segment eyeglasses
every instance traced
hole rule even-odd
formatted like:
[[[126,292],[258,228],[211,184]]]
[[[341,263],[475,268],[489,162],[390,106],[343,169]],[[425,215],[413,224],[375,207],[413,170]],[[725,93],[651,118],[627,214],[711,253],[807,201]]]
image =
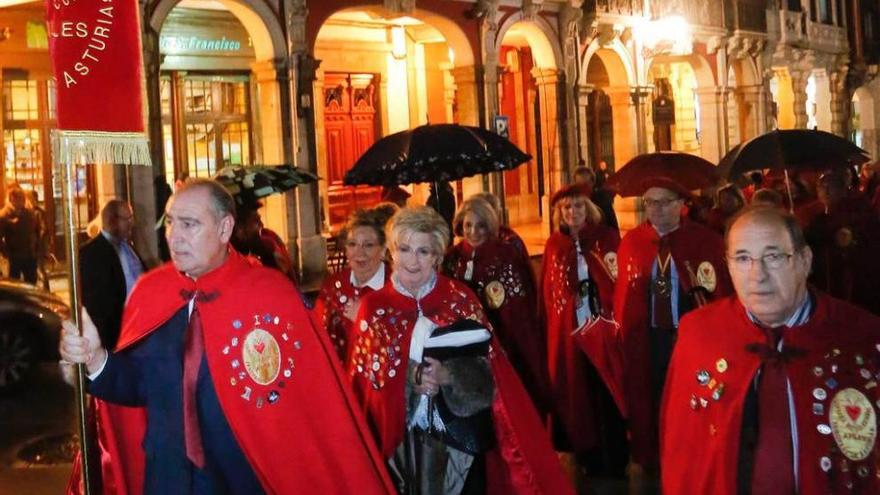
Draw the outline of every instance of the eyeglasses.
[[[378,247],[379,243],[371,242],[358,243],[353,241],[349,241],[345,243],[345,248],[348,250],[354,251],[355,249],[360,248],[365,251],[370,251]]]
[[[761,262],[762,267],[769,271],[774,271],[783,268],[790,258],[794,257],[794,253],[768,253],[764,255],[756,258],[746,254],[740,254],[728,257],[728,261],[734,269],[740,272],[749,272],[755,262]]]
[[[651,199],[645,198],[643,202],[646,208],[655,208],[653,207],[665,208],[680,200],[677,198],[656,199]]]

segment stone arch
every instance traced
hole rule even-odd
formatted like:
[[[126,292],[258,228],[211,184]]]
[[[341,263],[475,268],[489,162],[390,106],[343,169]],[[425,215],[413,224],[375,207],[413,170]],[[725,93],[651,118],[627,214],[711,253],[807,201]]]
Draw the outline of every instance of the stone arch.
[[[593,56],[598,56],[608,72],[611,86],[635,86],[637,82],[636,72],[632,64],[632,61],[624,45],[617,38],[611,43],[600,47],[598,40],[593,40],[586,50],[582,59],[582,68],[578,84],[589,84],[586,80],[586,69]]]
[[[861,147],[869,152],[873,157],[877,157],[880,150],[880,143],[878,143],[878,136],[875,106],[876,102],[871,90],[866,86],[861,86],[855,90],[852,99],[858,117],[859,125],[858,129],[852,130],[861,134],[857,136]]]
[[[475,51],[464,31],[452,20],[445,16],[426,9],[417,8],[405,15],[421,21],[432,26],[440,32],[445,39],[446,43],[452,51],[454,56],[453,65],[457,67],[468,67],[474,65]],[[373,13],[384,18],[393,18],[402,15],[393,13],[381,5],[362,5],[343,8],[331,11],[317,24],[319,27],[309,41],[309,53],[314,53],[315,47],[320,29],[333,14],[356,11]]]
[[[225,7],[244,25],[250,36],[254,46],[257,61],[275,60],[282,60],[286,58],[286,43],[283,29],[278,19],[270,6],[263,0],[248,0],[247,2],[235,0],[217,0]],[[179,0],[159,0],[149,20],[149,24],[156,33],[160,32],[163,24],[170,11],[178,4]]]
[[[534,56],[536,67],[543,69],[553,69],[562,67],[563,56],[561,48],[558,44],[551,41],[559,38],[549,23],[544,18],[539,16],[532,20],[525,18],[522,12],[518,12],[506,19],[499,28],[492,47],[496,52],[501,46],[506,35],[512,27],[519,24]]]

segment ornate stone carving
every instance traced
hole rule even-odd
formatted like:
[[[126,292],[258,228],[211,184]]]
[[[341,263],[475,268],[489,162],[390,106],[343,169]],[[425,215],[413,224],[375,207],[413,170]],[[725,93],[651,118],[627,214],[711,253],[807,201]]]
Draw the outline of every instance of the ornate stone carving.
[[[416,0],[384,0],[384,7],[392,13],[397,14],[409,14],[413,13],[416,7]]]
[[[523,15],[525,19],[534,21],[539,13],[543,10],[543,6],[544,0],[524,0],[522,9]]]

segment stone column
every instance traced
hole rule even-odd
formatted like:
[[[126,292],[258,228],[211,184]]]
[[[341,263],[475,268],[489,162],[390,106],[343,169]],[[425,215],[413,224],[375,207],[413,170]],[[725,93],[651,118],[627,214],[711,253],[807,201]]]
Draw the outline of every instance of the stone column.
[[[790,70],[792,90],[793,94],[793,108],[795,116],[795,127],[799,129],[803,129],[807,127],[808,117],[806,110],[806,104],[807,100],[806,87],[807,81],[809,74],[805,72],[796,70]]]
[[[260,151],[262,163],[271,164],[285,163],[285,141],[289,141],[289,133],[285,133],[283,122],[288,107],[282,101],[282,89],[287,86],[287,70],[286,61],[278,60],[267,60],[253,63],[251,67],[256,88],[257,97],[252,105],[253,121],[257,135],[261,136],[261,141],[252,143]],[[284,239],[290,239],[288,216],[294,213],[287,208],[286,196],[294,192],[283,195],[272,195],[264,199],[265,208],[262,213],[263,220],[267,227],[275,231]]]
[[[700,112],[700,153],[702,157],[713,163],[717,163],[726,151],[727,122],[725,116],[725,106],[724,90],[719,87],[709,87],[707,88],[699,88],[695,91],[699,98]]]
[[[744,127],[740,129],[740,143],[764,133],[762,126],[763,116],[761,110],[764,104],[763,100],[765,91],[763,86],[746,86],[736,88],[734,92],[738,105],[738,109],[740,116],[740,121]]]
[[[636,86],[629,89],[632,101],[634,117],[635,117],[634,123],[636,136],[636,154],[648,153],[648,143],[647,118],[652,92],[652,88],[648,86]]]
[[[847,136],[849,115],[851,98],[848,93],[846,85],[846,69],[844,65],[842,70],[831,72],[829,75],[829,84],[831,96],[831,101],[830,101],[832,118],[831,125],[831,132],[840,136]]]
[[[455,82],[456,90],[456,99],[458,114],[458,123],[473,126],[480,126],[481,119],[479,112],[479,97],[478,92],[483,90],[477,86],[477,72],[483,70],[475,66],[455,67],[451,72]],[[482,178],[478,176],[466,178],[462,181],[464,197],[484,191]]]
[[[590,163],[590,139],[588,125],[588,119],[589,96],[593,90],[593,85],[589,84],[578,84],[577,89],[577,95],[576,110],[580,133],[578,137],[579,147],[579,155],[588,163]]]
[[[610,87],[606,89],[612,109],[614,158],[616,169],[620,167],[637,154],[637,119],[635,106],[629,87]]]
[[[124,180],[118,181],[125,188],[130,187],[128,200],[132,205],[136,223],[133,239],[139,252],[149,266],[159,265],[158,242],[154,226],[157,219],[153,176],[164,176],[165,168],[161,117],[160,84],[159,77],[162,58],[159,49],[159,34],[152,30],[148,23],[144,23],[142,41],[145,83],[145,105],[144,112],[147,120],[145,128],[150,142],[150,151],[152,167],[130,166],[126,175],[124,166],[113,166],[114,175],[120,176]],[[117,191],[116,197],[123,197],[124,191]]]

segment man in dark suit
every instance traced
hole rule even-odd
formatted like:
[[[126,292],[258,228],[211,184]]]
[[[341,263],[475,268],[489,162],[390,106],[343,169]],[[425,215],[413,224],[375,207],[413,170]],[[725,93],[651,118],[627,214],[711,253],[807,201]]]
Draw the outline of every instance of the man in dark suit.
[[[131,238],[134,221],[131,205],[122,200],[114,199],[107,202],[101,211],[102,223],[102,232],[82,246],[79,253],[83,303],[98,329],[102,342],[109,349],[115,349],[119,334],[124,304],[137,279],[144,271],[143,263],[131,244]]]

